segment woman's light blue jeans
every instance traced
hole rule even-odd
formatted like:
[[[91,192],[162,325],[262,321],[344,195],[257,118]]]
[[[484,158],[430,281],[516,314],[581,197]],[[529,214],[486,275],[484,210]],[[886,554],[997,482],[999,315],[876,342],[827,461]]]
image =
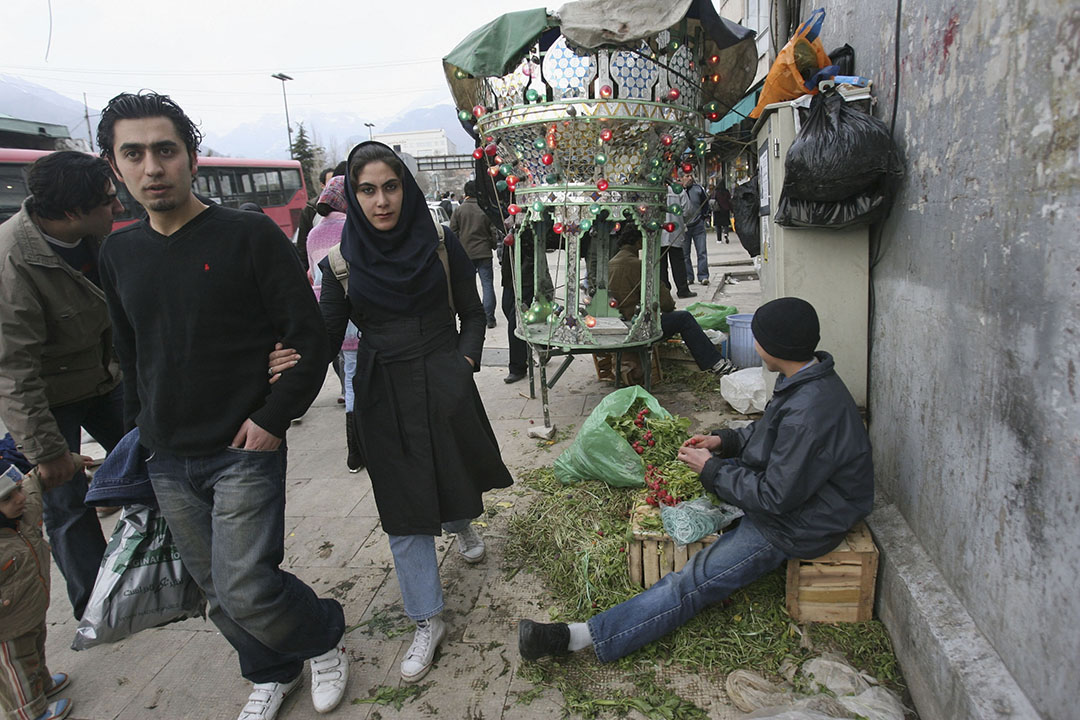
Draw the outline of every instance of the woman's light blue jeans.
[[[413,620],[419,622],[439,614],[444,606],[441,583],[435,550],[435,537],[430,535],[388,535],[406,615]],[[461,533],[471,522],[470,518],[441,524],[444,531],[453,534]]]
[[[667,634],[687,622],[706,607],[720,601],[776,568],[789,557],[766,540],[748,517],[743,517],[735,531],[722,534],[717,541],[694,554],[682,570],[666,575],[656,584],[634,597],[591,618],[588,625],[598,659],[603,662],[612,662]]]

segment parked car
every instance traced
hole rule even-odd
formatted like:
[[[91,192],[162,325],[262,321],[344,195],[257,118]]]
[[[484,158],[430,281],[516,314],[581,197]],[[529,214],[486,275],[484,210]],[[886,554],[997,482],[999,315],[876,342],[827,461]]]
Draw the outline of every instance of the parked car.
[[[450,220],[443,208],[437,203],[428,202],[427,204],[433,220],[437,224],[448,224]]]

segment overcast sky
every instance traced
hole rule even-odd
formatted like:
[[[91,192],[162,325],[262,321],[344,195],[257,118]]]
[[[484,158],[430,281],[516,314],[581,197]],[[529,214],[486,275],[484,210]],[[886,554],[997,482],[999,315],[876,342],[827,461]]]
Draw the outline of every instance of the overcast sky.
[[[441,70],[441,59],[470,32],[505,12],[546,6],[544,0],[456,0],[297,2],[293,0],[184,0],[175,3],[150,0],[51,0],[51,34],[49,0],[3,0],[0,27],[0,69],[82,102],[84,91],[93,114],[117,93],[147,88],[170,94],[206,131],[220,136],[247,120],[275,113],[283,115],[282,83],[269,75],[282,71],[295,79],[286,83],[290,116],[294,125],[312,111],[349,111],[379,123],[407,109],[452,101]]]

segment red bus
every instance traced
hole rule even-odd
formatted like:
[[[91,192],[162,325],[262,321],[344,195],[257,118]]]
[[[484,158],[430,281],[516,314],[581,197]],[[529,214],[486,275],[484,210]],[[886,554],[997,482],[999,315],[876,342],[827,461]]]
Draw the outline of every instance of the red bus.
[[[303,208],[307,201],[307,194],[300,163],[294,160],[253,160],[212,156],[198,158],[198,171],[193,184],[194,191],[216,203],[235,208],[246,202],[256,203],[274,220],[288,237],[293,238]],[[25,177],[26,166],[51,151],[0,148],[0,223],[17,213],[28,192]],[[142,207],[134,200],[121,183],[117,183],[118,196],[125,209],[116,219],[114,230],[122,227],[145,215]]]

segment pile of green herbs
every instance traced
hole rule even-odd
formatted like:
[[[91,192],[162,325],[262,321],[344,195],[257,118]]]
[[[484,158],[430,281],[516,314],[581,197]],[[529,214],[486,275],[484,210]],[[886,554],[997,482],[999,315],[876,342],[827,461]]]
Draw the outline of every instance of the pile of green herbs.
[[[615,488],[595,482],[566,486],[557,481],[550,466],[523,473],[518,482],[536,494],[530,507],[509,519],[506,561],[509,572],[527,569],[538,574],[551,592],[549,612],[552,619],[569,622],[584,620],[640,592],[629,581],[627,554],[631,543],[629,514],[640,499],[640,490]],[[802,630],[791,621],[784,606],[785,575],[781,568],[703,612],[678,630],[619,661],[618,668],[636,682],[645,676],[653,677],[658,664],[677,663],[693,673],[711,672],[728,673],[741,667],[778,678],[781,664],[787,657],[799,664],[827,650],[838,652],[857,668],[875,676],[890,689],[903,693],[903,681],[883,625],[876,621],[844,625],[811,624]],[[584,652],[566,660],[525,663],[522,673],[535,684],[558,689],[563,695],[568,712],[585,717],[621,715],[635,708],[647,716],[688,720],[706,717],[705,712],[656,682],[633,691],[613,690],[597,679],[597,662],[593,656]]]

